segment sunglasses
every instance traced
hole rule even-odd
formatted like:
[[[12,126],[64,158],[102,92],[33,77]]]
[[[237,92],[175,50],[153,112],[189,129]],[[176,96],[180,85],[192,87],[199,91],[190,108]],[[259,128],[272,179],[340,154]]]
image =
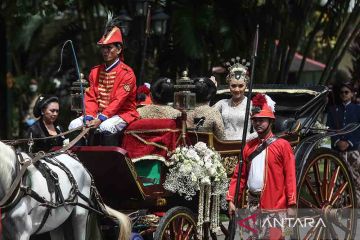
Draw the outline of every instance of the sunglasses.
[[[235,87],[242,88],[246,85],[242,84],[231,84],[231,86],[230,84],[231,88],[237,88]]]
[[[345,94],[346,95],[350,93],[350,91],[340,91],[340,94]]]

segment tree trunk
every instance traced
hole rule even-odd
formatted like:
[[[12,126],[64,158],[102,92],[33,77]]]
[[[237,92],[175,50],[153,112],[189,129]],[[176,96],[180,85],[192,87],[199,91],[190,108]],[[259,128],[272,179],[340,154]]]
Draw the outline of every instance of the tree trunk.
[[[336,59],[330,72],[328,77],[325,82],[325,84],[328,84],[330,80],[331,80],[337,69],[340,62],[348,49],[350,45],[358,34],[360,33],[360,22],[359,20],[356,26],[355,24],[355,27],[350,35],[350,36],[343,46],[342,45],[342,49]]]
[[[330,55],[327,61],[326,66],[321,76],[319,84],[325,84],[330,74],[333,70],[332,70],[334,66],[335,60],[341,51],[342,47],[346,41],[347,42],[350,37],[349,34],[350,29],[354,22],[355,23],[357,24],[357,19],[359,18],[360,10],[360,6],[356,5],[352,12],[351,13],[348,17],[343,26],[341,29],[339,36],[338,34],[338,39],[335,46]]]
[[[264,80],[268,83],[274,83],[275,80],[274,75],[276,76],[276,72],[274,72],[275,68],[275,59],[277,51],[276,38],[277,40],[277,29],[267,28],[270,29],[267,41],[269,56],[265,61],[267,62],[266,74],[266,78]],[[280,27],[278,22],[273,18],[275,17],[271,17],[270,24],[267,26],[271,26],[275,25],[278,29]]]
[[[1,139],[6,138],[7,132],[6,134],[7,124],[6,125],[7,120],[7,116],[6,111],[7,113],[6,104],[6,92],[7,88],[6,83],[6,69],[7,63],[6,59],[7,55],[6,37],[6,27],[5,20],[1,14],[0,17],[0,102],[4,103],[0,105],[0,137]]]
[[[281,83],[284,79],[281,78],[283,77],[282,74],[284,69],[285,61],[286,58],[288,53],[289,42],[287,38],[287,32],[289,24],[289,16],[286,16],[286,19],[285,19],[281,21],[280,30],[281,28],[280,40],[278,44],[278,48],[277,50],[279,54],[276,56],[280,57],[277,59],[277,63],[279,64],[277,67],[277,72],[276,76],[275,83]]]
[[[302,9],[301,15],[297,15],[297,16],[294,20],[295,25],[298,26],[294,29],[294,33],[291,38],[290,36],[289,39],[289,50],[285,63],[284,69],[282,74],[282,78],[283,78],[285,83],[289,82],[288,81],[288,78],[290,67],[295,55],[298,46],[301,38],[305,31],[305,26],[308,21],[311,12],[314,7],[314,2],[312,1],[306,1],[302,3],[305,6],[300,6],[297,8]]]
[[[301,77],[302,72],[303,74],[303,69],[305,65],[306,60],[309,53],[312,48],[316,35],[320,30],[322,26],[322,20],[325,14],[326,10],[332,1],[333,0],[329,0],[326,4],[322,9],[321,13],[313,29],[310,33],[308,38],[307,39],[307,43],[304,51],[302,55],[304,55],[303,56],[296,78],[296,83],[298,83]]]

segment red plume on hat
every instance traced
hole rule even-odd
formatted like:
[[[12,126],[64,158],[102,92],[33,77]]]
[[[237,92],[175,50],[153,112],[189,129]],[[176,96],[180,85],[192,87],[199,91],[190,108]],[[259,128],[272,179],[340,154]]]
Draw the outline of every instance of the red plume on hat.
[[[275,102],[267,95],[258,93],[258,94],[253,97],[252,99],[252,103],[251,118],[262,117],[275,119],[275,114],[274,116],[275,108]]]
[[[147,95],[150,94],[150,90],[146,85],[142,85],[137,88],[137,92],[138,94],[142,93]]]
[[[145,84],[140,86],[137,89],[137,104],[140,105],[150,105],[152,102],[150,96],[150,90]]]

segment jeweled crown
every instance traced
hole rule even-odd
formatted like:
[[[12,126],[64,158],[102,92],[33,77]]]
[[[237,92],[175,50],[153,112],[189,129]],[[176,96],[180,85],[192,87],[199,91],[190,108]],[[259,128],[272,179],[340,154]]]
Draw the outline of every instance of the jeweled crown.
[[[232,62],[226,62],[225,65],[227,68],[229,73],[228,74],[226,78],[229,82],[232,78],[235,78],[237,80],[243,80],[247,82],[249,79],[248,66],[249,68],[250,64],[246,59],[241,59],[241,58],[237,56],[236,58],[232,58],[231,61]]]

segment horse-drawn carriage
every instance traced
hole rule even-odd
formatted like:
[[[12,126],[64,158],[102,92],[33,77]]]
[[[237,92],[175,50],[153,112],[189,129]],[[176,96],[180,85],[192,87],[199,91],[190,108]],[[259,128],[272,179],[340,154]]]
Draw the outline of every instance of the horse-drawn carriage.
[[[93,176],[96,186],[105,202],[113,208],[128,214],[133,221],[133,230],[146,239],[199,239],[198,231],[199,227],[203,227],[204,231],[201,235],[203,239],[217,239],[216,233],[209,231],[209,219],[202,222],[203,226],[198,225],[197,196],[191,202],[178,195],[165,190],[163,185],[168,169],[166,164],[172,150],[182,143],[193,145],[200,141],[215,149],[224,158],[238,158],[240,151],[241,141],[225,141],[218,139],[212,132],[202,132],[184,129],[182,124],[173,120],[159,120],[155,121],[139,120],[129,125],[125,132],[120,146],[89,146],[73,147],[72,150]],[[315,238],[320,239],[353,239],[355,235],[357,219],[355,210],[357,203],[354,184],[346,162],[334,151],[324,145],[329,137],[338,134],[344,134],[356,130],[358,126],[352,123],[339,131],[331,131],[321,126],[319,122],[326,106],[329,91],[326,87],[304,88],[293,88],[274,86],[255,86],[254,93],[266,93],[277,102],[276,109],[276,119],[274,132],[279,136],[288,140],[294,148],[296,159],[296,170],[298,197],[297,202],[299,209],[309,209],[318,216],[323,216],[327,224],[325,229],[322,225],[317,225],[304,232],[298,231],[298,238],[305,239]],[[218,91],[217,100],[230,96],[227,89]],[[221,225],[223,232],[227,234],[226,228]]]
[[[179,138],[184,137],[181,127],[175,120],[160,120],[154,121],[140,120],[130,125],[125,132],[122,147],[92,146],[77,147],[73,149],[81,161],[92,174],[102,197],[112,207],[129,213],[134,221],[133,229],[146,239],[198,239],[197,232],[197,200],[187,201],[183,198],[164,189],[163,184],[167,171],[166,160],[171,152],[180,143]],[[338,134],[345,134],[356,129],[358,125],[349,125],[339,131],[330,131],[318,124],[322,118],[327,101],[329,91],[326,87],[296,88],[273,86],[256,86],[254,92],[266,93],[277,102],[276,109],[276,119],[274,132],[279,136],[288,140],[294,148],[296,159],[296,166],[298,198],[298,208],[305,208],[324,216],[329,224],[324,228],[317,226],[309,229],[305,233],[299,231],[299,238],[304,239],[317,238],[336,239],[340,238],[349,239],[354,238],[357,220],[355,210],[357,201],[353,181],[346,163],[339,155],[328,147],[323,147],[329,137]],[[218,139],[212,132],[198,132],[189,129],[186,133],[186,143],[192,145],[199,141],[204,142],[220,153],[223,159],[238,157],[241,145],[241,141],[225,141]],[[227,89],[218,91],[217,100],[230,96]],[[209,239],[209,233],[204,233],[202,238]],[[212,233],[211,238],[216,240],[216,234]],[[222,227],[223,232],[227,235],[226,228]]]

